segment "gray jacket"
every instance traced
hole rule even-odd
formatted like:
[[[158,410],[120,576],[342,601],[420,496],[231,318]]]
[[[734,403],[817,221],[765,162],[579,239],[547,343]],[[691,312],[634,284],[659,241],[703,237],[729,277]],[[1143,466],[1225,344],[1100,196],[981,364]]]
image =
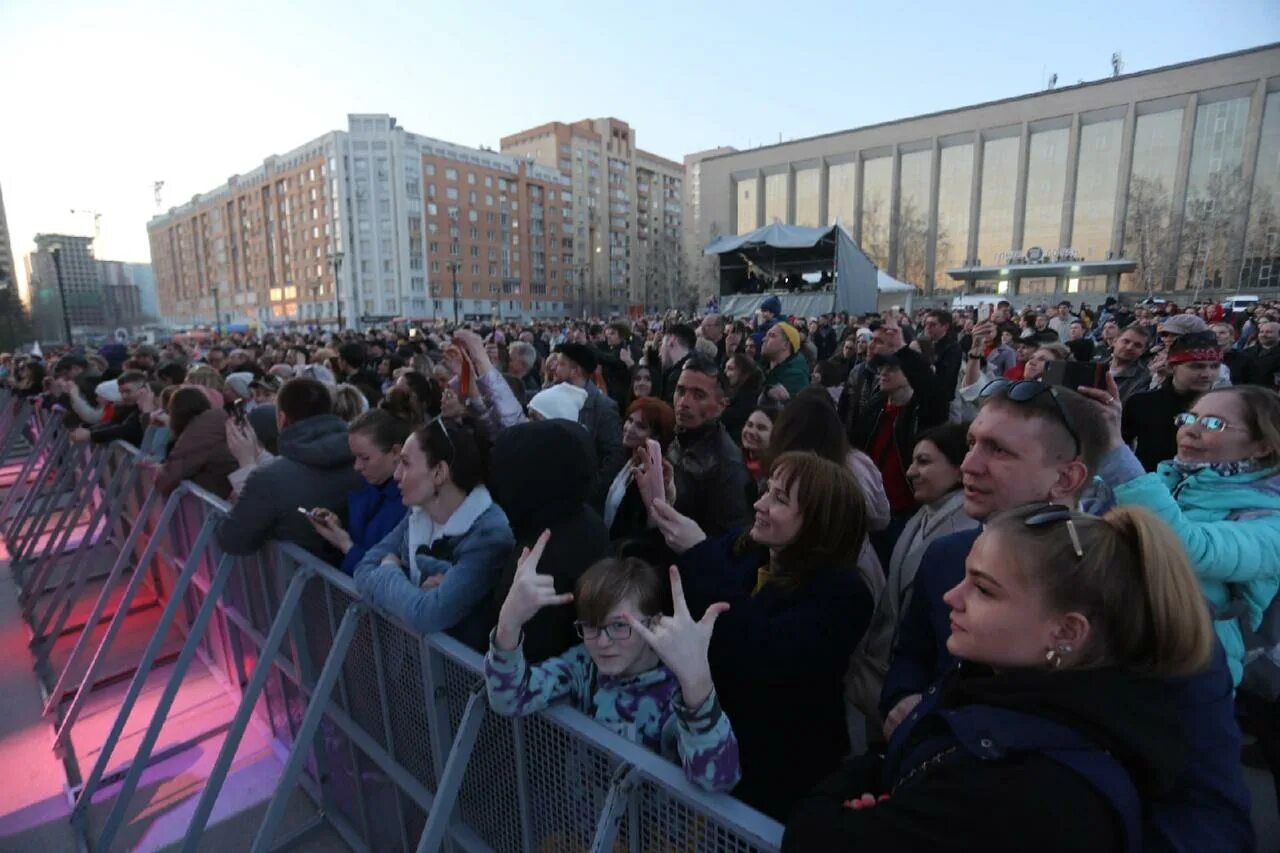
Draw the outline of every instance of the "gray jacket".
[[[948,535],[977,527],[979,523],[964,513],[963,489],[955,489],[933,503],[923,507],[911,516],[897,541],[890,560],[885,587],[881,593],[867,631],[853,657],[846,683],[846,695],[849,702],[860,709],[879,725],[878,706],[885,676],[888,671],[894,638],[900,621],[909,604],[913,585],[924,553],[934,541]]]
[[[625,459],[626,452],[622,442],[622,425],[617,403],[607,396],[592,382],[588,382],[585,387],[588,397],[579,414],[578,421],[587,431],[594,454],[597,479],[603,476],[602,472],[617,472]]]
[[[326,415],[310,418],[284,428],[278,439],[279,456],[256,470],[250,475],[230,513],[217,528],[217,542],[226,553],[234,555],[251,554],[272,539],[295,543],[316,555],[339,564],[336,554],[298,510],[322,507],[332,510],[346,523],[347,495],[362,487],[362,480],[352,467],[353,459],[348,443],[346,423],[337,416]]]

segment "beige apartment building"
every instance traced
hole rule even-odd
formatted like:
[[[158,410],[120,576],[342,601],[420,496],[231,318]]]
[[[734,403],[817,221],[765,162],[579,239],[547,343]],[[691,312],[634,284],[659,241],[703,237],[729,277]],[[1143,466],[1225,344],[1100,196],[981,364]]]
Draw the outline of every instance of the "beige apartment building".
[[[562,316],[574,294],[568,271],[572,237],[563,223],[570,183],[558,170],[487,150],[470,148],[406,132],[387,114],[352,114],[346,130],[330,132],[283,155],[271,155],[259,167],[154,218],[148,226],[161,314],[173,323],[275,326],[360,326],[397,319]]]
[[[878,267],[934,296],[970,292],[1036,296],[1054,293],[1164,295],[1187,302],[1197,294],[1276,293],[1280,281],[1280,44],[1268,46],[957,109],[743,151],[699,156],[689,255],[722,234],[741,234],[774,222],[812,226],[842,223]],[[705,294],[715,289],[714,274],[699,273],[698,286]]]
[[[581,303],[570,305],[571,314],[606,315],[649,311],[688,303],[692,295],[686,284],[683,225],[684,165],[637,148],[635,130],[617,118],[584,119],[571,124],[552,122],[502,138],[501,151],[558,170],[571,184],[571,221],[563,223],[565,236],[573,236],[573,245],[563,244],[562,250],[576,281],[583,286]]]

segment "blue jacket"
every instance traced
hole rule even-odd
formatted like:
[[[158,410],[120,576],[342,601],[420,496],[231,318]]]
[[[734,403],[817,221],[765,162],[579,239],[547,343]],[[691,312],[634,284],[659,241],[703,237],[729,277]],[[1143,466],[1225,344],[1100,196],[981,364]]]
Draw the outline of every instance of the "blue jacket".
[[[355,569],[354,579],[361,594],[369,601],[424,635],[447,630],[477,650],[485,650],[492,619],[488,599],[504,566],[511,558],[514,538],[505,514],[497,504],[492,504],[480,514],[465,532],[439,540],[428,553],[418,553],[412,561],[409,551],[409,529],[411,514],[407,514],[381,542],[369,550]],[[444,581],[432,589],[422,589],[412,581],[404,568],[381,562],[389,554],[397,555],[403,567],[413,566],[422,578],[443,574]]]
[[[1113,487],[1117,503],[1144,506],[1165,521],[1182,541],[1216,618],[1213,625],[1224,647],[1234,683],[1239,684],[1243,673],[1245,646],[1238,616],[1243,614],[1255,630],[1259,627],[1263,614],[1280,590],[1280,467],[1226,476],[1207,469],[1183,476],[1173,464],[1164,461],[1153,472]]]
[[[1234,690],[1222,645],[1216,644],[1210,668],[1193,676],[1169,680],[1188,751],[1187,761],[1172,790],[1151,805],[1145,849],[1173,851],[1252,850],[1254,846],[1249,797],[1240,767],[1241,733],[1234,717]],[[964,561],[981,531],[976,529],[957,533],[934,542],[922,559],[911,602],[899,628],[892,661],[881,698],[881,708],[886,714],[902,697],[912,693],[924,693],[957,662],[946,649],[950,610],[941,597],[964,578]]]
[[[376,486],[363,479],[361,488],[348,496],[348,522],[347,529],[353,543],[342,562],[340,569],[348,575],[353,574],[356,567],[364,557],[368,549],[378,544],[392,531],[405,516],[407,510],[402,501],[399,486],[393,477],[381,486]]]

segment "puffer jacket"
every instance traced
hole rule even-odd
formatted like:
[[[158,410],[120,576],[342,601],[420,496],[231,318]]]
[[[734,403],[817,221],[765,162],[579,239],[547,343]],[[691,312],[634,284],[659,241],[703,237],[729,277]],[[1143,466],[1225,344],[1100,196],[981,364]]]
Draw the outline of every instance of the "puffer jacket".
[[[1233,680],[1238,686],[1242,676],[1245,648],[1238,617],[1243,615],[1256,630],[1264,612],[1280,590],[1280,490],[1280,464],[1255,472],[1223,475],[1207,468],[1187,474],[1174,463],[1164,461],[1155,471],[1114,487],[1116,502],[1143,506],[1154,512],[1174,530],[1182,541],[1215,616],[1215,629],[1226,651]]]
[[[248,555],[272,539],[293,542],[335,565],[340,564],[340,556],[315,530],[298,508],[310,509],[321,507],[334,511],[345,523],[348,495],[361,487],[362,480],[352,467],[353,461],[347,438],[347,424],[335,415],[324,415],[309,418],[287,426],[278,437],[279,456],[252,472],[230,514],[220,523],[216,534],[220,547],[230,555]]]
[[[164,464],[157,476],[156,487],[166,497],[185,479],[225,499],[231,494],[231,485],[227,477],[237,468],[237,461],[231,454],[226,441],[226,413],[219,409],[211,409],[197,415],[187,426],[167,454]]]

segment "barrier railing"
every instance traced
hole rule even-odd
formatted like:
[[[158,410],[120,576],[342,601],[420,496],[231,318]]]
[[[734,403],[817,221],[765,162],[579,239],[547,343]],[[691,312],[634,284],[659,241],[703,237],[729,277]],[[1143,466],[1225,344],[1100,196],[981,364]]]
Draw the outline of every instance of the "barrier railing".
[[[91,771],[78,788],[72,821],[95,849],[111,850],[129,818],[131,800],[147,767],[191,745],[191,739],[155,752],[174,699],[198,657],[239,701],[234,717],[218,730],[225,736],[184,838],[183,851],[196,850],[249,728],[264,725],[285,760],[280,781],[255,836],[254,852],[290,846],[324,823],[354,850],[705,850],[744,851],[777,849],[781,825],[727,796],[706,794],[685,781],[681,768],[613,733],[571,708],[559,707],[521,719],[498,716],[486,704],[482,656],[446,635],[421,636],[360,599],[351,578],[293,545],[276,543],[250,557],[230,557],[219,550],[215,532],[229,508],[223,501],[187,482],[163,500],[154,489],[154,464],[126,444],[84,454],[66,446],[56,424],[44,422],[28,457],[42,448],[34,497],[11,525],[0,513],[0,534],[23,541],[27,577],[44,585],[55,562],[67,568],[31,615],[47,639],[66,632],[69,607],[83,593],[92,562],[84,556],[105,543],[110,568],[89,578],[101,584],[70,656],[61,666],[46,711],[59,716],[56,743],[64,748],[126,618],[145,598],[162,611]],[[137,752],[123,768],[107,772],[125,725],[173,627],[184,637]],[[285,807],[296,790],[304,791],[317,807],[313,819],[282,834]],[[89,826],[89,805],[106,784],[121,783],[101,828]],[[35,542],[31,532],[56,520],[57,535]],[[83,522],[83,537],[68,551],[66,530]],[[91,628],[105,619],[107,631],[91,642]],[[56,490],[65,503],[44,501]],[[22,428],[15,416],[5,435]]]

